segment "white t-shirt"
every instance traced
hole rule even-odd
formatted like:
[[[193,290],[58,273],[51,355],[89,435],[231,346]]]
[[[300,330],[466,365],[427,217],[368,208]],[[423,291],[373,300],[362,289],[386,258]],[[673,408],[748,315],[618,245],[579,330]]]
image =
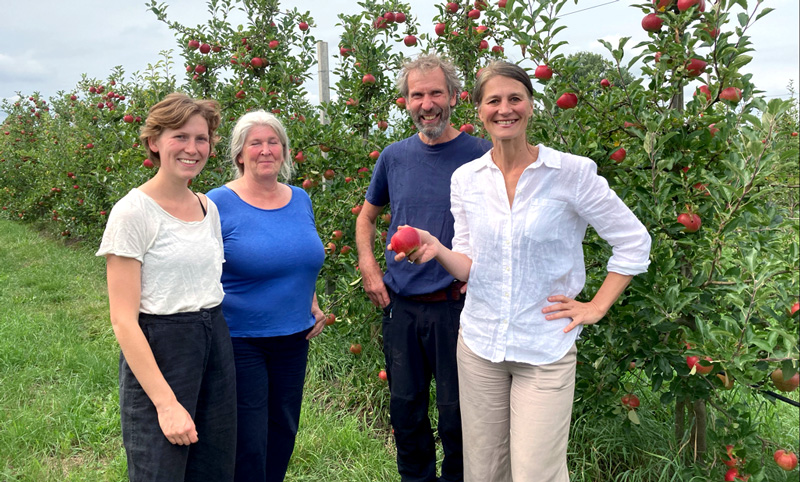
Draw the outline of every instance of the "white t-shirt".
[[[203,220],[191,222],[181,220],[169,214],[151,198],[135,187],[115,205],[111,211],[97,256],[114,255],[136,259],[141,262],[141,291],[140,312],[163,315],[211,308],[220,304],[224,296],[220,280],[224,255],[219,215],[216,205],[209,198],[207,214]]]

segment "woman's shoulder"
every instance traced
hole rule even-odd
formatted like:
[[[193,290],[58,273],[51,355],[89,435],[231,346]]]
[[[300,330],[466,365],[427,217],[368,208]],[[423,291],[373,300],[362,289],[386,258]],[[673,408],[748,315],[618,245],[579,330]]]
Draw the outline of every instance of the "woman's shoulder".
[[[556,166],[565,171],[577,172],[588,171],[596,172],[597,168],[597,164],[591,159],[587,157],[565,152],[540,144],[538,145],[539,155],[543,160],[545,165]]]

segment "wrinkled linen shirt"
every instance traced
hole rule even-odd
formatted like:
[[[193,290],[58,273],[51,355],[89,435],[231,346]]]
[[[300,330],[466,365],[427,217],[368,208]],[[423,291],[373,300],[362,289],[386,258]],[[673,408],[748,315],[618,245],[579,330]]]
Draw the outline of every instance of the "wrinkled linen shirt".
[[[467,255],[472,261],[469,277],[468,293],[461,317],[461,334],[466,344],[474,353],[492,362],[513,361],[539,365],[555,362],[565,355],[581,332],[582,326],[563,334],[571,319],[546,320],[541,310],[551,304],[546,297],[561,294],[573,299],[582,291],[586,278],[582,243],[588,223],[614,248],[606,270],[626,275],[634,275],[647,271],[651,239],[643,225],[597,172],[596,164],[590,159],[560,152],[539,144],[538,159],[523,171],[516,187],[513,204],[510,208],[502,172],[492,161],[491,151],[456,170],[451,180],[451,208],[455,221],[454,251]]]

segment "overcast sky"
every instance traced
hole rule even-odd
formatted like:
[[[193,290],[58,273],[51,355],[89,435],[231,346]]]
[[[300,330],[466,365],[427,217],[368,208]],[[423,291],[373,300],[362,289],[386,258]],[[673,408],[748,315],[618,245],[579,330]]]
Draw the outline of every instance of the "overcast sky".
[[[0,98],[12,98],[18,90],[25,95],[38,91],[47,99],[60,90],[71,91],[83,74],[104,80],[115,66],[122,65],[128,74],[145,69],[148,64],[159,61],[159,51],[173,49],[177,65],[183,64],[174,34],[146,8],[144,0],[40,0],[33,2],[18,0],[0,0],[0,12],[4,17],[0,31]],[[800,75],[798,44],[800,19],[797,0],[766,0],[763,4],[776,10],[758,21],[749,32],[755,51],[754,60],[743,70],[754,74],[754,83],[769,96],[789,97],[786,87],[790,80],[797,82]],[[629,47],[647,38],[640,25],[644,13],[630,5],[647,0],[579,0],[577,5],[570,1],[561,12],[567,28],[557,37],[570,43],[561,50],[565,54],[580,51],[593,51],[608,57],[607,51],[596,41],[603,38],[615,45],[620,37],[632,36]],[[314,1],[286,0],[280,3],[283,9],[309,10],[316,23],[313,33],[318,40],[328,41],[330,55],[336,53],[341,28],[336,26],[339,13],[355,13],[361,9],[355,0],[336,0]],[[169,18],[191,27],[206,22],[208,15],[206,2],[202,0],[167,0]],[[433,17],[438,13],[432,0],[406,0],[411,6],[411,13],[419,19],[422,32],[433,32]],[[318,91],[315,80],[305,87],[315,103]],[[517,48],[507,47],[506,54],[512,62],[520,59]],[[335,59],[330,57],[331,71],[335,66]]]

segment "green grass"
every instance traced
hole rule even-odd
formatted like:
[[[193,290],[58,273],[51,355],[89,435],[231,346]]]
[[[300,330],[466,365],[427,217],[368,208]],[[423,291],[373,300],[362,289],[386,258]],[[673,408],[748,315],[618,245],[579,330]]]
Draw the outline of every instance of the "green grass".
[[[77,245],[67,247],[59,240],[45,238],[28,226],[0,219],[0,353],[0,481],[124,481],[126,464],[120,436],[117,387],[118,350],[108,319],[103,260],[93,256],[93,247]],[[356,331],[349,324],[358,322],[344,319],[312,343],[301,426],[287,481],[330,482],[368,482],[398,480],[387,413],[388,389],[375,376],[382,363],[376,332],[367,340],[360,340],[365,350],[358,358],[346,351]],[[606,481],[649,482],[721,480],[724,473],[718,461],[710,469],[688,468],[678,461],[678,448],[673,440],[671,407],[660,406],[657,396],[641,388],[640,426],[632,426],[623,416],[606,418],[592,411],[575,417],[568,451],[572,482]],[[799,434],[798,410],[782,403],[773,404],[761,398],[743,394],[733,396],[750,408],[761,436],[796,449]],[[771,446],[760,457],[765,470],[761,481],[797,481],[797,471],[781,472],[771,460]]]

